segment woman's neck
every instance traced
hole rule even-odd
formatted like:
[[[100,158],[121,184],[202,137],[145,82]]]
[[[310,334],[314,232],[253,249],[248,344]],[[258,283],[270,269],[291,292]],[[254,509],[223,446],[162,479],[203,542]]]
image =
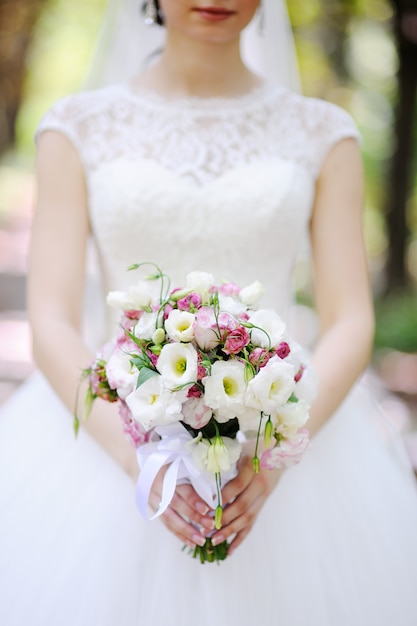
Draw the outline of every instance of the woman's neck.
[[[262,81],[244,65],[240,56],[239,41],[235,40],[221,44],[215,43],[177,39],[171,34],[168,38],[160,59],[144,74],[138,77],[135,82],[139,86],[151,89],[165,96],[182,97],[194,96],[205,97],[232,97],[242,95],[256,88]]]

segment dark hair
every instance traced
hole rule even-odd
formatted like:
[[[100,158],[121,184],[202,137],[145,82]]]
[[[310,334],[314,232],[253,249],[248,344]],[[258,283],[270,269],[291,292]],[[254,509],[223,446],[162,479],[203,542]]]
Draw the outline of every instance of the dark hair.
[[[159,26],[163,26],[164,22],[161,10],[159,4],[159,0],[154,0],[155,6],[157,11],[157,15],[156,22]],[[142,13],[145,14],[147,2],[146,0],[142,5]]]

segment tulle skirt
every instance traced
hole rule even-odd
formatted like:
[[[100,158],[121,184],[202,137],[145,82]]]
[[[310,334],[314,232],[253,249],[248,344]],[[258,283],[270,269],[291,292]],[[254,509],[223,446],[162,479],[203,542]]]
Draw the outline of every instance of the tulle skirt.
[[[315,438],[310,451],[299,465],[287,471],[261,512],[252,531],[235,553],[222,564],[201,564],[181,550],[182,545],[158,520],[147,523],[140,518],[134,503],[134,484],[105,452],[84,432],[74,441],[71,416],[38,373],[7,403],[0,415],[0,625],[9,626],[207,626],[215,624],[233,626],[383,626],[415,626],[417,622],[417,495],[415,481],[401,444],[365,392],[358,388]]]

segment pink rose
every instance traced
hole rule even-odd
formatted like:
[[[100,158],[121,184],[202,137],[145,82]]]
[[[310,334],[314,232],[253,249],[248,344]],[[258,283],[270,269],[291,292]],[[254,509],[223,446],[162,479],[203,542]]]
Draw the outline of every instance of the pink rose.
[[[268,362],[272,356],[270,352],[269,352],[263,348],[258,347],[253,350],[249,356],[249,362],[255,367],[263,368]]]
[[[199,398],[193,397],[185,401],[182,406],[183,421],[193,428],[198,429],[203,428],[210,420],[212,416],[212,409],[205,405],[203,397]]]
[[[277,346],[276,351],[277,356],[282,359],[286,358],[290,353],[291,351],[289,344],[287,342],[283,341]]]
[[[137,343],[134,343],[125,330],[131,330],[125,327],[124,327],[122,332],[119,333],[116,340],[115,351],[118,350],[123,349],[123,351],[128,353],[133,352],[138,349]]]
[[[309,435],[309,431],[306,429],[300,429],[292,438],[281,440],[278,445],[263,452],[261,459],[261,467],[271,470],[282,467],[290,467],[300,462],[304,454],[310,446]]]
[[[236,319],[229,313],[225,312],[221,312],[218,317],[218,322],[219,328],[223,331],[227,331],[232,330],[238,327],[239,325]]]
[[[198,294],[193,292],[182,298],[177,301],[178,309],[188,311],[192,310],[193,312],[201,306],[201,296]]]
[[[118,395],[116,391],[110,387],[106,371],[106,362],[99,358],[92,363],[89,379],[90,386],[93,394],[107,402],[114,402],[118,400]]]
[[[240,291],[240,289],[236,284],[232,283],[226,283],[222,285],[221,285],[218,290],[222,295],[227,296],[234,298],[238,298]]]
[[[136,448],[148,440],[148,434],[141,427],[138,422],[133,419],[130,409],[124,401],[119,402],[119,414],[122,421],[123,431],[127,436],[131,444]]]
[[[200,387],[196,384],[193,384],[188,390],[187,394],[187,398],[198,398],[202,396],[202,391]]]
[[[173,306],[170,304],[166,304],[164,308],[164,319],[166,319],[170,316],[169,315],[173,309]]]
[[[200,352],[198,352],[197,355],[197,380],[201,381],[201,380],[207,376],[207,371],[206,367],[202,365],[202,356]]]
[[[299,369],[294,378],[294,379],[296,383],[299,382],[302,377],[303,374],[306,367],[305,365],[301,364]]]
[[[250,341],[250,336],[247,330],[244,327],[240,326],[227,333],[224,342],[223,352],[227,354],[236,354],[240,352]]]
[[[213,349],[219,345],[221,339],[215,316],[213,310],[209,307],[203,306],[197,311],[194,329],[194,337],[198,347],[204,351],[208,351]]]
[[[124,315],[127,319],[132,320],[138,320],[141,316],[143,313],[143,311],[141,310],[127,310],[129,311],[124,311]]]

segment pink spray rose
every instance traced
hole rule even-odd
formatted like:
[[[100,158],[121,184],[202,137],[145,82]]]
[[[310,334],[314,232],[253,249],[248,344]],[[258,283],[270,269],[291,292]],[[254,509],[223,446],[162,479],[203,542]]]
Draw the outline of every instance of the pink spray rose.
[[[130,410],[125,401],[120,401],[119,406],[119,413],[122,423],[124,433],[126,434],[131,444],[136,448],[147,441],[149,436],[133,418]]]
[[[240,352],[250,341],[250,336],[247,330],[242,326],[237,327],[226,333],[224,340],[224,344],[223,351],[227,354],[236,354]]]
[[[265,366],[271,358],[272,354],[263,348],[256,348],[249,354],[249,362],[255,367],[261,368]]]
[[[283,359],[287,357],[290,354],[291,350],[289,345],[287,342],[283,341],[276,348],[276,353],[279,358]]]
[[[197,310],[201,305],[202,300],[200,295],[196,293],[192,292],[183,298],[179,299],[177,302],[178,309],[188,311],[192,310],[193,311]]]
[[[196,384],[194,384],[188,389],[187,394],[187,398],[200,398],[202,395],[202,391],[198,385]]]
[[[295,376],[294,379],[296,383],[300,381],[304,372],[304,371],[306,368],[307,367],[303,364],[301,364],[300,367]]]
[[[106,362],[98,357],[92,364],[89,376],[90,383],[92,392],[93,392],[94,396],[101,398],[106,401],[110,402],[114,402],[119,399],[116,391],[110,388],[107,378],[106,367]]]
[[[261,467],[271,470],[282,467],[290,467],[300,462],[302,457],[310,446],[309,433],[307,429],[300,429],[292,438],[281,440],[278,445],[263,452],[261,459]]]

